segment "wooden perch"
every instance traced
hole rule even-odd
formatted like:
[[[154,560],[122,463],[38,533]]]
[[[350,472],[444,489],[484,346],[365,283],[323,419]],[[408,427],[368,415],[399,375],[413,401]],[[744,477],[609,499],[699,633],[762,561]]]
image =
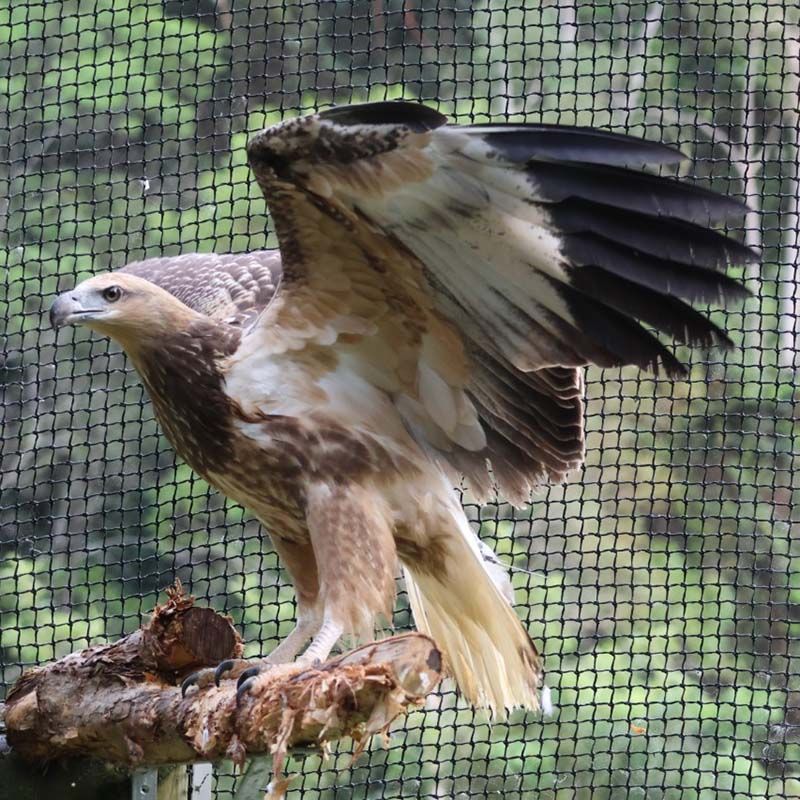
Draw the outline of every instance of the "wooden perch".
[[[217,760],[226,756],[241,764],[248,755],[271,754],[278,779],[288,750],[295,747],[321,747],[346,735],[355,739],[359,753],[373,734],[385,732],[393,719],[421,702],[441,678],[441,656],[429,637],[409,633],[361,647],[312,669],[289,664],[262,673],[236,705],[236,680],[228,680],[181,695],[180,680],[190,672],[242,654],[242,642],[229,620],[208,609],[199,607],[176,586],[165,604],[156,608],[148,625],[113,644],[93,647],[25,673],[9,693],[5,717],[8,741],[18,756],[38,762],[85,755],[128,767]]]

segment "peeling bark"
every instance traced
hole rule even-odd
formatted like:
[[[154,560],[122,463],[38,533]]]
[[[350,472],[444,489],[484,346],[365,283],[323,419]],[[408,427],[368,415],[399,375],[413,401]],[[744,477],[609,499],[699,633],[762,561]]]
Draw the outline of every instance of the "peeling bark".
[[[23,674],[8,696],[5,717],[9,743],[20,758],[41,762],[70,757],[88,756],[128,768],[229,758],[241,764],[249,754],[272,754],[277,797],[286,783],[279,778],[287,752],[294,747],[325,749],[328,743],[345,736],[354,738],[359,753],[373,734],[386,732],[391,721],[420,703],[438,683],[442,669],[439,651],[428,637],[414,633],[397,636],[356,649],[314,668],[287,664],[262,673],[237,704],[235,679],[181,694],[180,681],[189,672],[241,654],[243,644],[228,620],[209,609],[199,608],[177,587],[145,627],[113,644],[93,647]]]

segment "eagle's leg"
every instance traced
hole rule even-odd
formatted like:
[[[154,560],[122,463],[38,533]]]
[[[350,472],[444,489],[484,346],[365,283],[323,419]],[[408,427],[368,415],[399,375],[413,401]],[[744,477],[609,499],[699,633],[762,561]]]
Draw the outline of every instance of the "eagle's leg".
[[[267,657],[241,662],[230,662],[230,670],[225,663],[216,669],[218,674],[223,667],[227,678],[238,677],[237,686],[244,692],[249,686],[248,681],[264,671],[282,664],[292,662],[302,648],[311,638],[319,635],[322,624],[322,617],[316,606],[304,605],[298,591],[298,613],[296,625],[293,629]],[[295,663],[312,665],[317,658],[307,660],[305,654]],[[325,658],[341,632],[339,633],[328,648]]]
[[[320,601],[323,612],[322,626],[300,659],[304,664],[324,660],[344,633],[372,639],[376,619],[380,614],[391,620],[395,591],[396,550],[389,521],[390,516],[383,500],[377,492],[357,485],[328,484],[321,482],[308,487],[306,512],[309,532],[318,571]]]
[[[333,619],[327,619],[323,624],[309,646],[297,661],[304,664],[312,665],[327,659],[332,649],[345,632],[344,626]]]
[[[315,556],[311,542],[300,543],[273,536],[272,542],[282,564],[291,577],[296,592],[297,606],[297,619],[295,627],[265,658],[249,659],[231,659],[224,661],[215,668],[201,670],[188,676],[182,686],[184,694],[192,685],[205,686],[213,682],[219,685],[221,679],[239,678],[239,686],[249,678],[272,666],[292,661],[309,640],[316,635],[323,623],[319,594],[319,586]]]
[[[282,564],[290,576],[295,589],[297,601],[297,620],[294,628],[264,660],[267,665],[285,663],[293,660],[310,639],[318,633],[323,622],[323,618],[319,592],[319,584],[317,563],[311,542],[297,542],[275,537],[271,540]]]
[[[292,662],[300,651],[319,631],[322,625],[322,616],[316,607],[307,608],[298,603],[298,611],[296,624],[292,631],[263,659],[266,664],[273,665]]]
[[[314,550],[310,541],[300,542],[272,536],[272,543],[283,567],[288,572],[294,586],[297,602],[297,620],[294,628],[266,657],[232,664],[230,669],[225,670],[227,677],[238,677],[238,683],[240,687],[249,679],[274,666],[292,661],[309,640],[317,634],[323,623],[319,586],[318,568]]]
[[[318,621],[315,626],[318,630],[311,643],[302,656],[295,660],[294,664],[301,668],[306,666],[312,667],[327,659],[332,649],[344,632],[344,626],[329,619],[320,628]],[[300,646],[287,648],[280,660],[276,660],[276,655],[287,642],[297,632],[301,624],[298,618],[298,624],[285,640],[268,656],[264,659],[253,662],[242,672],[238,673],[237,690],[237,703],[239,697],[250,689],[258,675],[263,672],[291,660]],[[309,636],[304,636],[302,643],[306,642]],[[298,634],[296,641],[301,640]]]
[[[282,554],[285,542],[275,542],[279,555],[295,581],[299,603],[303,595],[298,577],[306,574],[312,561],[316,565],[315,574],[318,586],[317,607],[322,609],[322,624],[309,646],[295,663],[309,666],[326,659],[342,635],[349,634],[372,639],[376,618],[380,615],[391,618],[395,593],[396,550],[389,521],[390,514],[379,494],[359,486],[317,483],[308,488],[306,512],[312,555],[302,554],[299,546],[293,549],[288,558]],[[273,654],[259,664],[255,664],[239,676],[239,693],[249,690],[257,673],[273,663]]]

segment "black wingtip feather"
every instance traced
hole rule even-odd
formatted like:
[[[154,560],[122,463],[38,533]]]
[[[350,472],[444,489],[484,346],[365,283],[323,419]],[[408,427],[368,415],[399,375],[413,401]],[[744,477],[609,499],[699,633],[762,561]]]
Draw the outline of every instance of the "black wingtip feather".
[[[548,209],[551,218],[564,234],[594,234],[624,247],[662,259],[686,265],[722,270],[733,264],[745,264],[759,262],[759,256],[748,247],[711,229],[671,218],[657,217],[628,210],[623,210],[581,199],[570,199],[554,205]]]
[[[425,105],[407,101],[383,101],[335,107],[319,113],[319,118],[344,126],[375,125],[396,125],[406,127],[416,132],[423,132],[433,130],[446,124],[447,117]]]
[[[647,165],[678,165],[687,158],[682,152],[667,145],[622,134],[582,127],[556,125],[499,123],[486,125],[466,126],[463,129],[474,135],[480,135],[484,141],[503,155],[506,159],[515,163],[525,163],[533,161],[556,161],[624,167],[641,167]]]
[[[705,347],[710,347],[716,344],[729,348],[734,345],[725,333],[709,319],[689,305],[672,296],[666,296],[620,277],[601,268],[585,267],[572,269],[569,286],[563,286],[562,293],[570,303],[570,294],[574,290],[629,317],[635,318],[669,335],[677,342]]]
[[[602,345],[603,349],[614,355],[616,366],[634,365],[657,374],[662,367],[669,377],[679,377],[686,374],[686,369],[662,343],[627,314],[616,310],[594,297],[588,297],[564,284],[553,280],[552,285],[563,297],[575,321],[578,330],[592,341]]]
[[[572,198],[579,198],[592,202],[658,217],[668,217],[702,225],[735,217],[743,217],[747,209],[741,201],[696,185],[638,171],[604,165],[532,163],[526,169],[537,198],[547,202],[559,202]]]
[[[690,302],[701,302],[723,305],[729,302],[743,301],[751,296],[751,292],[743,285],[721,271],[677,263],[639,252],[594,234],[575,234],[562,236],[562,252],[574,267],[601,268],[619,277],[645,287],[663,295],[671,295]]]

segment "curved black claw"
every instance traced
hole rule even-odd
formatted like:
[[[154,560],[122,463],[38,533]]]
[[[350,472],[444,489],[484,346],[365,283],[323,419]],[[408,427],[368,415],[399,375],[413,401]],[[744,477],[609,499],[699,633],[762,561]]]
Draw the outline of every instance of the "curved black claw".
[[[258,675],[264,668],[260,665],[256,665],[248,668],[242,672],[237,681],[237,697],[238,695],[238,691],[246,681]]]
[[[255,674],[242,681],[240,681],[237,687],[236,696],[236,704],[238,708],[242,696],[248,692],[253,685],[256,679]]]
[[[187,692],[192,686],[197,685],[200,675],[200,671],[192,673],[185,678],[181,684],[181,693],[182,697],[185,697]]]
[[[214,683],[218,688],[221,680],[225,673],[232,669],[236,662],[236,659],[226,659],[217,666],[214,672]]]

